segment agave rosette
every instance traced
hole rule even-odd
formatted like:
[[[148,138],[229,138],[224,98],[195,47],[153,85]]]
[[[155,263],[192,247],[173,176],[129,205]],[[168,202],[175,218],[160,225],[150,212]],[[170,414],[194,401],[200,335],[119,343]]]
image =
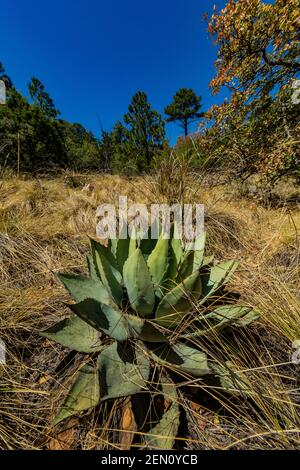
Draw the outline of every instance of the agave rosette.
[[[157,241],[150,238],[138,239],[135,233],[126,239],[109,240],[107,247],[91,238],[91,253],[88,257],[89,276],[66,274],[56,275],[77,302],[69,306],[74,314],[44,331],[42,335],[80,353],[97,353],[98,357],[94,366],[87,364],[80,368],[55,420],[55,424],[74,414],[94,407],[102,401],[133,395],[147,389],[152,376],[153,364],[161,366],[161,392],[173,403],[151,430],[146,441],[152,446],[169,448],[176,435],[179,423],[179,406],[177,402],[176,386],[165,372],[169,369],[185,376],[201,377],[210,374],[226,375],[221,381],[225,385],[229,381],[225,368],[210,361],[204,351],[194,347],[191,339],[231,326],[244,327],[257,318],[257,314],[252,308],[234,304],[223,305],[224,301],[220,298],[220,292],[237,268],[237,261],[227,261],[215,264],[212,257],[204,256],[205,234],[200,235],[193,243],[184,245],[174,234],[174,225],[169,239],[161,234]]]

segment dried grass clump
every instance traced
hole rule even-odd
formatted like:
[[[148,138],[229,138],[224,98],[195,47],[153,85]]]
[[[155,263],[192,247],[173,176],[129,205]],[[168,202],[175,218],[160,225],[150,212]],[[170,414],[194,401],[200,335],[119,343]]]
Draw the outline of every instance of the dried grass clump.
[[[79,359],[67,350],[39,337],[38,331],[68,314],[64,303],[70,299],[53,275],[54,271],[85,272],[87,244],[87,232],[94,235],[96,208],[101,202],[117,203],[119,195],[128,195],[129,201],[150,203],[184,199],[205,204],[208,251],[219,259],[234,257],[240,261],[240,266],[231,283],[230,290],[241,293],[241,301],[246,302],[260,310],[262,318],[244,332],[234,331],[232,335],[216,334],[211,342],[203,338],[201,345],[218,360],[228,356],[247,387],[249,396],[229,398],[214,385],[204,387],[200,379],[192,381],[187,378],[184,384],[185,394],[180,396],[180,403],[187,416],[182,422],[176,446],[180,448],[201,449],[299,449],[300,422],[299,365],[292,363],[293,341],[300,339],[299,246],[300,212],[294,209],[262,207],[255,201],[237,195],[234,187],[220,185],[210,188],[201,183],[202,177],[192,179],[187,170],[184,188],[192,188],[183,194],[179,184],[176,195],[172,187],[163,189],[160,179],[149,179],[149,187],[143,178],[129,179],[107,175],[89,175],[85,183],[92,182],[94,189],[90,195],[82,190],[81,186],[73,188],[62,177],[38,182],[31,180],[5,179],[0,188],[0,337],[7,344],[7,367],[0,366],[0,449],[103,449],[124,448],[126,430],[122,430],[122,409],[127,405],[122,399],[116,404],[104,404],[94,412],[73,420],[64,428],[57,430],[52,427],[51,418]],[[132,446],[140,446],[139,442],[133,442]]]

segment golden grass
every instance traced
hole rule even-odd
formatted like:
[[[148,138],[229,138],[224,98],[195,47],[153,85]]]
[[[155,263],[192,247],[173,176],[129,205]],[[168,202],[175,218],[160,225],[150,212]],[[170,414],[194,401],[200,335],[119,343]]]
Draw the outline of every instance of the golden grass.
[[[246,384],[252,399],[228,398],[214,386],[205,388],[200,379],[185,378],[189,394],[180,393],[180,402],[187,414],[187,422],[177,439],[179,448],[220,449],[299,449],[300,422],[299,366],[291,364],[292,342],[300,337],[300,289],[299,246],[300,212],[296,209],[269,209],[238,195],[234,186],[218,186],[211,188],[193,178],[193,186],[200,184],[192,193],[192,199],[205,204],[208,238],[207,249],[209,254],[215,253],[218,259],[237,258],[241,266],[231,282],[232,290],[241,293],[241,300],[257,308],[261,313],[260,320],[243,332],[235,331],[229,340],[216,334],[213,340],[202,346],[219,361],[225,356],[230,360]],[[128,196],[130,202],[160,202],[160,182],[141,178],[129,179],[108,175],[89,175],[84,180],[93,183],[94,191],[90,195],[78,187],[71,187],[66,178],[32,180],[10,179],[3,181],[0,188],[0,338],[6,342],[8,350],[8,366],[0,366],[0,449],[40,449],[49,447],[58,434],[51,426],[51,417],[64,388],[64,381],[82,357],[76,359],[61,347],[39,337],[37,331],[64,316],[67,310],[63,303],[69,297],[52,275],[56,271],[84,272],[86,268],[85,258],[88,247],[87,234],[94,235],[96,220],[96,208],[102,202],[117,203],[119,194]],[[117,409],[122,400],[115,404],[104,404],[95,412],[73,420],[69,426],[75,432],[68,439],[67,448],[95,449],[120,447]],[[177,198],[175,193],[165,193],[161,199]]]

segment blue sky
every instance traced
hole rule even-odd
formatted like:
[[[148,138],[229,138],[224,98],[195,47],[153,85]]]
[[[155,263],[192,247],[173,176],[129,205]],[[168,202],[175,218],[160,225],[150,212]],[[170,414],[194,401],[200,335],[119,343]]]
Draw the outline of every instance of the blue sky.
[[[176,91],[181,87],[190,87],[203,97],[203,111],[212,104],[222,100],[222,96],[213,97],[208,86],[214,72],[213,66],[217,51],[208,37],[202,15],[206,12],[211,13],[214,3],[220,7],[224,6],[226,0],[153,0],[149,1],[137,0],[15,0],[11,2],[2,2],[0,14],[0,58],[17,88],[27,95],[26,85],[32,75],[40,78],[61,112],[61,117],[72,122],[80,122],[99,137],[99,119],[108,131],[116,120],[120,119],[126,111],[132,95],[139,90],[145,91],[153,107],[162,113]],[[168,124],[167,133],[173,143],[181,131],[175,124]]]

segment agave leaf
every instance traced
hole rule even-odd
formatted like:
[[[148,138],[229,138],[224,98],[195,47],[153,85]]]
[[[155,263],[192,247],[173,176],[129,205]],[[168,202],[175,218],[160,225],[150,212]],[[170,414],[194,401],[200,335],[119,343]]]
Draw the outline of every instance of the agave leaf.
[[[204,250],[197,250],[194,252],[193,267],[193,272],[200,269],[201,268],[203,264],[204,254]]]
[[[187,338],[191,338],[206,335],[211,331],[218,331],[228,327],[233,326],[239,328],[244,327],[248,325],[252,322],[259,318],[259,313],[254,310],[250,307],[237,305],[229,305],[216,308],[214,311],[204,316],[201,320],[204,326],[190,333],[183,334],[182,337]]]
[[[187,243],[186,246],[186,251],[203,251],[205,246],[206,236],[206,232],[202,232],[192,241]]]
[[[163,280],[161,283],[161,288],[159,292],[160,295],[157,297],[161,298],[163,295],[163,293],[168,291],[174,287],[176,286],[177,270],[177,260],[176,255],[171,244],[172,240],[170,244],[169,242],[168,262],[168,266]]]
[[[156,323],[167,328],[174,328],[191,309],[193,300],[197,299],[201,292],[201,280],[198,272],[194,272],[186,279],[167,293],[160,302],[157,308],[155,319]]]
[[[229,393],[233,395],[246,397],[250,395],[250,388],[247,380],[245,374],[238,370],[231,361],[226,361],[224,365],[220,363],[213,362],[209,362],[209,365],[212,372],[219,380],[222,389]]]
[[[148,380],[150,372],[150,363],[148,358],[142,349],[142,343],[138,341],[135,345],[128,342],[124,343],[114,342],[100,353],[98,360],[98,366],[100,381],[101,401],[109,399],[131,395],[136,393],[146,387],[146,381]]]
[[[171,246],[175,255],[176,261],[177,266],[178,266],[182,258],[184,252],[177,225],[174,221],[173,227],[172,225],[171,240]]]
[[[143,341],[153,343],[161,343],[168,342],[167,338],[151,323],[147,321],[145,321],[144,325],[141,332],[138,337],[140,339]]]
[[[169,240],[163,238],[163,235],[161,235],[156,244],[154,249],[147,259],[147,263],[153,283],[154,283],[156,293],[159,297],[161,294],[161,286],[168,270],[169,266]]]
[[[142,252],[143,255],[150,255],[152,251],[153,251],[155,247],[157,242],[157,238],[152,238],[152,226],[149,226],[148,229],[147,233],[140,241],[140,248]]]
[[[144,320],[134,315],[126,314],[116,309],[100,303],[93,299],[88,298],[79,303],[70,305],[69,306],[72,310],[75,313],[83,320],[98,331],[103,331],[105,334],[118,341],[124,341],[129,338],[138,337],[142,332],[144,325]]]
[[[167,344],[147,344],[150,357],[155,361],[173,370],[192,375],[196,377],[200,377],[211,373],[207,360],[206,354],[182,343],[177,343],[173,345]]]
[[[123,297],[123,290],[121,285],[122,279],[121,273],[119,272],[119,268],[115,259],[109,248],[104,246],[92,239],[90,240],[91,244],[93,259],[97,270],[103,283],[108,291],[120,306],[121,301]]]
[[[116,279],[121,283],[122,276],[119,269],[116,259],[113,253],[117,240],[113,240],[109,239],[108,246],[106,246],[91,238],[90,240],[92,255],[95,261],[95,266],[99,273],[102,279],[103,266],[102,268],[101,263],[104,257],[110,266],[111,271]]]
[[[131,305],[135,311],[147,318],[151,318],[154,314],[153,313],[155,302],[155,296],[154,289],[149,271],[145,260],[140,249],[136,248],[134,252],[126,261],[124,265],[123,272],[124,282]]]
[[[114,238],[110,238],[108,241],[108,247],[110,250],[114,258],[116,259],[117,247],[118,243],[118,239]]]
[[[214,256],[212,255],[208,256],[204,256],[202,261],[201,268],[204,267],[211,265],[212,265],[214,258]]]
[[[183,257],[179,268],[178,279],[180,280],[184,279],[197,270],[199,270],[203,263],[204,255],[204,249],[206,237],[206,233],[203,233],[198,236],[194,242],[188,243]]]
[[[194,253],[194,258],[193,271],[194,271],[200,267],[202,263],[204,254],[205,243],[206,239],[206,233],[204,232],[200,234],[199,234],[194,241],[188,243],[186,247],[186,251],[193,251]]]
[[[100,277],[98,273],[97,272],[92,255],[91,254],[87,256],[87,261],[89,273],[91,278],[95,280],[100,279]]]
[[[124,341],[130,338],[137,338],[149,342],[154,342],[154,343],[167,341],[165,337],[152,323],[148,322],[141,318],[134,315],[124,313],[118,310],[97,302],[92,299],[85,299],[82,303],[68,305],[72,311],[93,328],[106,334],[117,341]]]
[[[81,411],[87,410],[94,407],[99,403],[100,397],[99,378],[97,369],[89,365],[84,365],[77,373],[72,386],[65,399],[63,404],[54,420],[55,425],[67,418]]]
[[[231,261],[226,261],[212,267],[208,273],[202,276],[202,291],[203,297],[200,302],[200,305],[209,297],[219,289],[223,285],[228,282],[231,277],[237,268],[239,263],[233,260],[229,260]]]
[[[75,315],[69,318],[66,318],[40,333],[42,336],[55,341],[64,346],[79,352],[90,353],[101,350],[103,346],[102,346],[98,332],[92,327]]]
[[[260,314],[257,310],[253,309],[251,311],[243,316],[239,319],[234,322],[234,326],[238,328],[243,328],[249,325],[254,321],[255,321],[260,318]]]
[[[135,225],[132,228],[130,235],[129,241],[128,256],[129,257],[133,254],[136,249],[138,245],[138,238],[137,229]]]
[[[205,316],[204,321],[208,320],[207,321],[213,325],[215,325],[220,329],[227,326],[231,325],[235,327],[244,327],[248,325],[255,320],[259,318],[259,314],[253,308],[248,306],[232,305],[227,306],[222,306],[217,308],[212,312]]]
[[[149,447],[160,449],[172,449],[177,435],[180,421],[180,410],[178,402],[178,398],[175,384],[166,376],[162,376],[160,380],[162,387],[162,392],[164,396],[165,404],[167,407],[160,420],[155,426],[151,428],[149,432],[145,435],[145,439]]]
[[[193,271],[194,257],[194,252],[192,251],[185,251],[182,258],[178,271],[178,276],[177,278],[179,282],[191,275]]]
[[[199,270],[203,263],[205,245],[206,237],[206,233],[201,233],[196,239],[194,245],[194,253],[193,268],[193,272],[197,270]]]
[[[130,240],[128,236],[126,239],[118,239],[117,243],[116,254],[116,258],[121,274],[123,271],[123,267],[125,262],[128,257]]]
[[[116,305],[110,294],[102,283],[98,278],[85,277],[80,275],[66,274],[57,273],[56,276],[63,284],[69,292],[72,295],[76,302],[80,302],[88,298],[92,298],[99,302],[107,305],[116,306]]]

